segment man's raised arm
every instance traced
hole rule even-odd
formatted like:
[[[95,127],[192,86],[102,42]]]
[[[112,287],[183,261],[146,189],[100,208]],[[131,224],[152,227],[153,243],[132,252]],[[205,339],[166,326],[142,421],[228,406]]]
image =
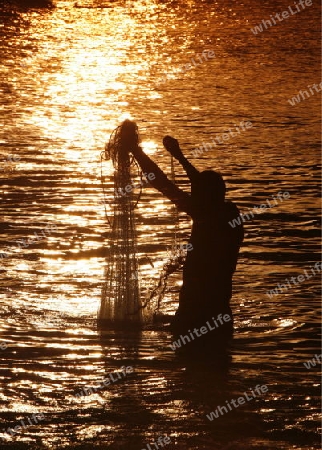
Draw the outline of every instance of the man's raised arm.
[[[148,179],[152,186],[158,190],[177,206],[179,210],[183,211],[190,215],[191,215],[191,199],[190,195],[186,193],[177,187],[164,173],[144,152],[140,146],[137,146],[131,150],[131,151],[136,160],[144,173],[150,174],[152,173],[154,175],[153,180],[151,176]]]
[[[170,136],[165,136],[163,140],[163,142],[164,146],[171,155],[178,160],[178,162],[182,165],[188,176],[192,184],[195,181],[199,174],[199,172],[187,159],[183,154],[180,148],[178,140],[175,139]]]

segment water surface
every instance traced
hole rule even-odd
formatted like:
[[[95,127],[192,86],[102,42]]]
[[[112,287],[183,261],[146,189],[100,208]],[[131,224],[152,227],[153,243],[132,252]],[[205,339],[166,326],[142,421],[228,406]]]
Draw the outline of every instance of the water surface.
[[[318,8],[316,4],[255,36],[250,29],[288,6],[285,2],[189,1],[77,1],[57,1],[54,9],[23,9],[1,5],[0,83],[1,95],[1,252],[8,256],[1,259],[0,299],[1,305],[1,340],[9,345],[1,353],[1,448],[25,449],[142,449],[166,434],[171,438],[169,449],[318,449],[320,364],[308,370],[303,364],[319,354],[320,280],[319,273],[269,299],[267,291],[310,268],[319,260],[320,153],[319,130],[320,93],[292,107],[288,100],[320,78]],[[171,350],[172,336],[164,326],[152,327],[138,331],[97,330],[96,317],[104,276],[105,258],[109,243],[100,178],[100,154],[112,130],[127,116],[138,122],[144,148],[169,175],[172,162],[161,144],[164,134],[174,135],[198,169],[212,168],[221,171],[227,183],[228,195],[244,213],[286,191],[291,196],[244,223],[246,235],[235,277],[232,303],[235,319],[235,336],[230,350],[223,357],[214,353],[210,358],[180,357]],[[173,210],[169,202],[151,188],[145,188],[137,210],[143,284],[155,283],[173,239]],[[267,393],[210,422],[205,415],[258,385],[268,385]],[[133,374],[81,400],[75,396],[83,386],[98,386],[108,375],[124,366],[133,366]],[[194,158],[192,150],[248,120],[253,126]],[[166,315],[176,311],[181,273],[174,275],[161,310]],[[43,413],[45,419],[10,436],[2,431],[35,414]],[[189,236],[190,220],[180,213],[178,242],[184,244]],[[215,57],[182,72],[183,67],[205,51],[214,51]],[[180,167],[175,165],[176,181],[184,190],[189,186]],[[35,232],[42,237],[24,248],[15,241],[33,237]],[[112,167],[104,162],[103,173],[109,188]],[[45,236],[40,232],[47,226],[54,226]]]

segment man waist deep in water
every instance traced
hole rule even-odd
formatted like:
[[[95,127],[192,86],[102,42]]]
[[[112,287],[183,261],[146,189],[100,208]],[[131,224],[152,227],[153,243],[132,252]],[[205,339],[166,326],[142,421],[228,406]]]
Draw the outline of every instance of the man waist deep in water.
[[[233,329],[232,311],[229,304],[232,294],[232,278],[236,267],[239,250],[244,234],[242,225],[232,228],[228,222],[239,215],[239,211],[235,204],[225,200],[225,183],[220,174],[211,170],[200,172],[184,157],[176,139],[166,135],[163,141],[165,147],[181,164],[185,170],[191,182],[191,195],[178,188],[144,152],[139,145],[131,146],[131,152],[144,172],[153,173],[156,177],[150,181],[151,185],[162,193],[174,203],[180,211],[186,212],[193,220],[192,231],[190,239],[192,250],[188,252],[183,269],[183,284],[180,291],[178,309],[171,323],[171,329],[176,334],[184,333],[191,329],[205,325],[212,317],[216,318],[220,314],[229,314],[232,320],[219,326],[215,333],[228,337],[232,335]]]

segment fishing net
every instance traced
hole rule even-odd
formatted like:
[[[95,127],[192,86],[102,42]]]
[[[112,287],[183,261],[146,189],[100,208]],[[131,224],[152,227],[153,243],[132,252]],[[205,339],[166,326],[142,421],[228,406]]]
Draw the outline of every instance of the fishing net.
[[[112,218],[108,216],[105,200],[104,204],[107,220],[110,226],[109,244],[105,277],[98,317],[99,322],[117,324],[127,323],[137,325],[152,321],[159,311],[161,302],[166,292],[168,277],[182,266],[184,261],[184,254],[176,247],[177,237],[177,209],[173,208],[173,217],[175,221],[175,239],[168,260],[163,266],[159,279],[154,287],[150,288],[146,294],[141,299],[137,235],[135,216],[135,210],[142,192],[136,193],[134,189],[126,188],[128,186],[133,186],[133,178],[138,176],[139,169],[135,160],[129,153],[131,149],[138,145],[139,139],[137,125],[133,122],[126,120],[113,133],[101,156],[112,161],[114,168],[114,194],[112,199],[109,203],[109,208],[112,212]],[[174,168],[172,159],[171,164],[172,179],[174,180]],[[106,198],[103,175],[101,174],[104,196]]]
[[[140,291],[138,271],[137,246],[137,237],[134,210],[138,200],[134,198],[133,191],[125,188],[132,186],[131,175],[135,162],[128,152],[138,143],[137,126],[132,122],[126,121],[115,130],[106,146],[105,153],[107,159],[111,159],[114,167],[114,197],[110,203],[113,213],[112,220],[108,219],[111,229],[105,278],[105,282],[103,287],[101,303],[98,315],[99,320],[116,323],[128,322],[139,325],[143,321],[140,297]]]

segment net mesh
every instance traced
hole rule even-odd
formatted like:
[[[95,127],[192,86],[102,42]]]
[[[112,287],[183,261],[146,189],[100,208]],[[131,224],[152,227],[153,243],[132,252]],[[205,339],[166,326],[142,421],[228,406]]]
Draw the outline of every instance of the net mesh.
[[[111,226],[110,243],[105,274],[105,281],[102,292],[101,304],[98,315],[98,320],[116,323],[129,322],[135,324],[143,323],[143,316],[140,298],[139,273],[137,254],[137,235],[134,214],[134,210],[138,200],[131,191],[127,193],[126,187],[132,185],[131,176],[135,166],[134,160],[130,157],[129,150],[138,143],[137,127],[133,122],[125,121],[112,135],[106,147],[105,153],[107,158],[112,160],[114,168],[114,197],[112,201],[113,219],[109,222]]]

